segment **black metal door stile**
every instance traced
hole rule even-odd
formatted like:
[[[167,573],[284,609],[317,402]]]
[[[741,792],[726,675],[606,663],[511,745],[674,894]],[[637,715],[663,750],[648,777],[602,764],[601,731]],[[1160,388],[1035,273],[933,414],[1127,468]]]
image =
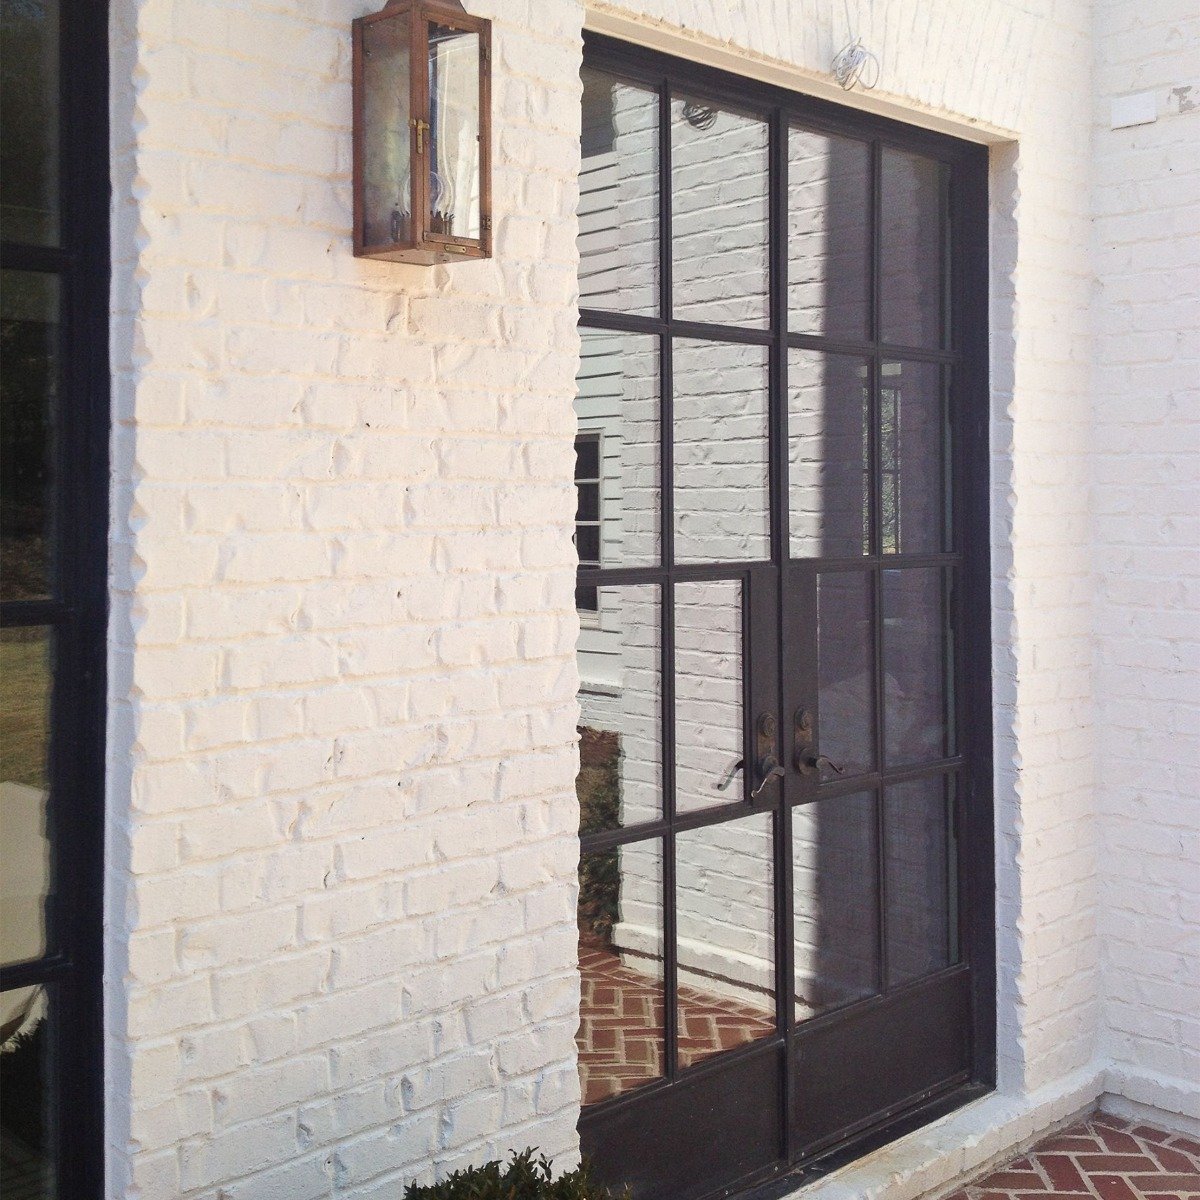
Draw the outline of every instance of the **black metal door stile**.
[[[653,315],[582,307],[583,328],[658,338],[661,560],[655,565],[589,567],[578,574],[581,589],[651,584],[661,588],[661,815],[651,822],[583,834],[584,854],[661,841],[664,1070],[659,1078],[584,1106],[580,1129],[583,1147],[605,1179],[631,1184],[638,1199],[707,1200],[824,1169],[970,1099],[994,1083],[994,917],[992,859],[986,286],[987,272],[987,156],[983,148],[588,34],[584,63],[658,96],[658,298]],[[769,820],[773,831],[774,1033],[687,1066],[680,1061],[676,842],[693,831],[731,824],[757,813]],[[682,93],[760,117],[769,129],[769,319],[763,327],[678,319],[673,296],[671,98]],[[770,556],[755,561],[676,561],[674,496],[675,354],[681,338],[763,348],[768,361]],[[793,129],[846,137],[870,146],[870,323],[861,338],[788,331],[788,138]],[[871,813],[874,853],[862,867],[876,888],[877,965],[869,996],[797,1017],[793,853],[794,822],[854,801]],[[866,363],[868,524],[862,554],[795,557],[789,538],[789,356],[800,351]],[[684,811],[676,805],[676,589],[703,581],[742,584],[745,800],[738,804]],[[945,172],[944,232],[951,268],[945,285],[951,332],[937,345],[891,342],[884,293],[885,156],[897,152],[921,156]],[[820,748],[820,587],[833,578],[861,580],[871,617],[864,653],[873,662],[869,768],[846,774],[802,765],[810,736]],[[944,501],[949,532],[940,545],[911,552],[900,545],[897,484],[900,414],[894,375],[926,368],[934,372],[947,426]],[[899,920],[887,889],[908,886],[889,854],[901,832],[889,823],[908,819],[899,797],[933,796],[927,811],[944,814],[943,851],[947,892],[945,953],[913,971],[887,960]],[[940,607],[938,645],[942,647],[945,744],[924,756],[899,754],[884,727],[904,690],[882,664],[899,662],[893,641],[922,623],[901,604],[923,579]],[[762,749],[755,725],[763,713],[775,718],[784,776],[750,795]]]
[[[5,516],[5,577],[0,626],[12,646],[42,641],[48,649],[38,660],[32,698],[12,679],[4,690],[6,731],[34,707],[48,723],[31,756],[27,746],[5,745],[5,770],[20,757],[36,768],[44,796],[47,879],[36,902],[41,954],[0,964],[0,992],[40,994],[45,1007],[40,1024],[15,1036],[0,1073],[8,1071],[3,1133],[5,1183],[14,1193],[99,1198],[103,1189],[103,826],[107,589],[109,381],[109,179],[108,4],[102,0],[4,7],[5,36],[30,38],[37,52],[6,64],[4,125],[6,146],[5,217],[0,255],[9,301],[5,304],[6,351],[20,338],[44,337],[37,351],[5,361],[5,421],[36,418],[48,429],[44,463],[24,452],[30,443],[6,436]],[[10,517],[21,471],[36,479],[37,505],[50,517],[37,532],[46,547],[25,559],[18,543],[26,530]],[[53,179],[46,208],[21,208],[42,169]],[[40,1044],[36,1062],[17,1066],[17,1037],[26,1039],[25,1051]],[[43,311],[22,310],[23,293],[52,297]]]

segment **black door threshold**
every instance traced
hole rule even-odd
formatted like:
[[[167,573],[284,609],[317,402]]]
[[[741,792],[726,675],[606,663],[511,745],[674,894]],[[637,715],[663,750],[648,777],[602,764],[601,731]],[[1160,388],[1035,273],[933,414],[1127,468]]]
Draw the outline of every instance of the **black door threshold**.
[[[970,1082],[926,1098],[879,1124],[853,1134],[805,1162],[764,1180],[761,1176],[743,1184],[740,1191],[727,1188],[709,1195],[705,1200],[779,1200],[884,1146],[988,1094],[993,1090],[991,1086]]]

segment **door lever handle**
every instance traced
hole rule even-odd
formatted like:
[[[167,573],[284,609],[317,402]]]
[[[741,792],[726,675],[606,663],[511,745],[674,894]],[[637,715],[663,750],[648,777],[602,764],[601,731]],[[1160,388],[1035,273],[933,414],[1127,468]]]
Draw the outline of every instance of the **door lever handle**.
[[[715,789],[722,792],[728,789],[738,771],[742,769],[744,765],[744,761],[740,759],[730,765],[730,766],[715,785]]]
[[[814,733],[812,715],[803,707],[796,711],[794,719],[794,743],[793,765],[800,773],[806,775],[818,774],[821,769],[827,769],[839,775],[844,773],[845,767],[835,763],[826,756],[817,752],[814,745]]]
[[[770,783],[775,779],[785,777],[785,771],[773,755],[767,755],[759,764],[760,783],[750,792],[750,799],[757,799]]]
[[[822,769],[830,770],[836,774],[841,775],[845,770],[844,766],[837,764],[823,754],[816,754],[798,749],[795,756],[795,767],[803,774],[810,775],[818,772]]]

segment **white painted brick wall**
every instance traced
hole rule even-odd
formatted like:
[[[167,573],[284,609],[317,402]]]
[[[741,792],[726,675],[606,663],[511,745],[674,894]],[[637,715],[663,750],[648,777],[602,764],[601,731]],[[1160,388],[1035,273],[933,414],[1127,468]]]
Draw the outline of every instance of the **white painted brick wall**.
[[[1102,946],[1105,1020],[1102,1044],[1110,1091],[1135,1102],[1172,1108],[1200,1121],[1200,663],[1200,292],[1200,10],[1188,0],[1170,0],[1143,8],[1106,0],[1097,4],[1093,169],[1094,254],[1097,272],[1094,503],[1096,590],[1095,689],[1098,799],[1102,814]],[[1159,116],[1155,123],[1112,130],[1113,98],[1152,92]]]
[[[114,416],[107,1023],[110,1196],[248,1199],[396,1195],[400,1181],[532,1142],[569,1160],[575,1148],[575,636],[572,530],[580,4],[575,0],[472,0],[471,9],[496,18],[496,259],[447,271],[354,261],[349,250],[349,20],[372,6],[351,0],[113,0]],[[1096,789],[1105,807],[1106,871],[1105,1052],[1162,1075],[1196,1036],[1179,967],[1189,968],[1158,905],[1197,903],[1180,856],[1197,784],[1181,757],[1195,698],[1186,689],[1187,546],[1196,546],[1180,418],[1188,361],[1172,346],[1185,321],[1168,284],[1130,267],[1135,232],[1146,269],[1188,268],[1166,236],[1192,218],[1123,215],[1175,200],[1160,163],[1196,170],[1181,116],[1176,141],[1140,155],[1146,131],[1111,135],[1128,155],[1097,164],[1097,241],[1145,297],[1102,292],[1094,430],[1089,220],[1092,12],[1089,0],[860,0],[850,11],[883,67],[874,102],[928,121],[1014,132],[1020,143],[993,150],[993,518],[1002,1088],[1029,1096],[1093,1062],[1100,1017]],[[841,7],[808,0],[643,0],[632,13],[648,38],[683,29],[695,56],[715,61],[735,47],[749,73],[783,72],[797,86],[826,87],[829,56],[845,39]],[[1122,5],[1104,5],[1096,33],[1130,56],[1107,93],[1178,82],[1174,56],[1151,81],[1142,60],[1184,53],[1173,34],[1117,29]],[[1147,418],[1145,457],[1117,462],[1132,405]],[[1094,611],[1093,482],[1105,598]],[[1098,730],[1129,729],[1120,739],[1093,736],[1093,667],[1099,680]],[[1169,878],[1156,893],[1136,873],[1155,863]],[[1124,819],[1153,805],[1159,822]]]

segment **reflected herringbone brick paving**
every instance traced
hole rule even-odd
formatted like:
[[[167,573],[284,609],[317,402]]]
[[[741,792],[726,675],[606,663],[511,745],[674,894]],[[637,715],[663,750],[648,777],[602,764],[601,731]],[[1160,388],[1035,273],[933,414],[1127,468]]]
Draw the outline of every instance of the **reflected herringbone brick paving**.
[[[945,1200],[1121,1200],[1200,1200],[1200,1141],[1099,1113],[1038,1143],[1025,1156],[955,1192]]]
[[[663,995],[660,981],[622,965],[620,956],[606,949],[600,939],[581,940],[580,955],[581,987],[581,1023],[577,1037],[583,1103],[592,1103],[662,1076]],[[680,985],[679,1065],[686,1068],[718,1051],[739,1046],[775,1031],[774,1014],[693,988]]]

